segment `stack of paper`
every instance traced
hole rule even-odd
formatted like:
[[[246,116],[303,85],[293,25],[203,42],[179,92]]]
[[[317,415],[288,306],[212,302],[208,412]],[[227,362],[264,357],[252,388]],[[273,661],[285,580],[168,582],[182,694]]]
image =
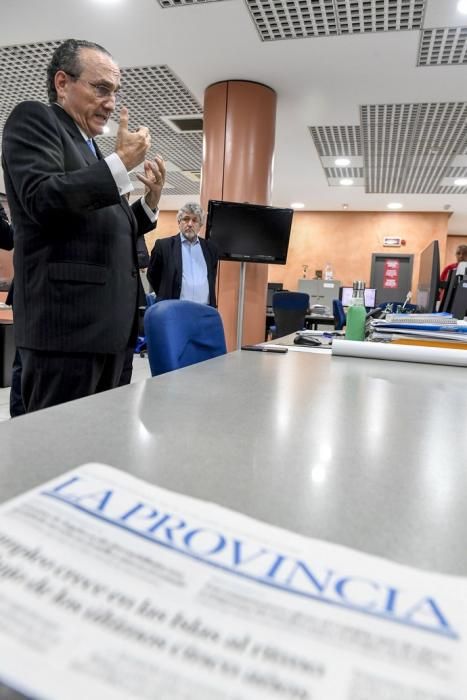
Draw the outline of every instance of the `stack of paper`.
[[[383,319],[375,319],[370,322],[370,340],[409,345],[417,345],[461,349],[467,349],[467,323],[454,318],[449,314],[389,314]]]

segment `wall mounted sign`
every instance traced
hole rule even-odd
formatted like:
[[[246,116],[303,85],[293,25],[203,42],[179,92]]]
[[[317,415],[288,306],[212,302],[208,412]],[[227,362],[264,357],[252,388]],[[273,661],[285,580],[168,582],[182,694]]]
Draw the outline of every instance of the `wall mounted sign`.
[[[396,289],[399,284],[399,275],[400,261],[388,259],[384,261],[383,288],[388,289]]]
[[[400,247],[401,245],[401,238],[399,237],[384,237],[383,242],[383,246],[388,247]]]

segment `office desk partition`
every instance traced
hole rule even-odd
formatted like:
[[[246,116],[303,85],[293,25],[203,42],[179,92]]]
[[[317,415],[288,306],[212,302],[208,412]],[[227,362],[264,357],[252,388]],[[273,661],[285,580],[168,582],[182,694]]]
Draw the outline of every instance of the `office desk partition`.
[[[466,432],[467,398],[467,374],[460,368],[335,357],[325,354],[291,352],[280,354],[238,351],[194,366],[0,424],[0,497],[3,501],[83,463],[93,461],[107,463],[160,486],[214,502],[275,525],[411,565],[447,573],[467,575],[467,553],[465,533],[467,506]]]

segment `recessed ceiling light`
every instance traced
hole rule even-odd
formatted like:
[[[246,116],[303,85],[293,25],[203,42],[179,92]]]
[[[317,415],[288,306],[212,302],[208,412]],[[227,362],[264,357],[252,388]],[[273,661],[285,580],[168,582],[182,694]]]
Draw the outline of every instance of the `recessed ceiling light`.
[[[395,210],[403,208],[403,204],[399,202],[392,202],[387,204],[387,208],[393,210]]]
[[[343,209],[346,210],[350,207],[349,206],[347,203],[343,203],[342,206]]]
[[[467,0],[460,0],[457,5],[457,9],[459,12],[463,14],[467,14]]]
[[[334,162],[336,166],[341,167],[345,167],[349,165],[350,163],[350,159],[346,158],[336,158]]]
[[[289,206],[294,209],[301,209],[305,207],[304,203],[300,202],[294,202]]]
[[[354,183],[353,179],[348,178],[344,178],[339,181],[341,186],[350,186],[354,184]]]
[[[454,180],[454,185],[457,186],[467,186],[467,178],[458,178]]]

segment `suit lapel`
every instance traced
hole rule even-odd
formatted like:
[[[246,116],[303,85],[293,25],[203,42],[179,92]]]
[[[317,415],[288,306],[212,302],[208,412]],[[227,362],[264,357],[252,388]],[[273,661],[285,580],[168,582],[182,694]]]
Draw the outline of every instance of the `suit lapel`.
[[[84,159],[87,165],[91,165],[96,162],[96,158],[85,141],[77,126],[71,117],[58,104],[52,104],[51,108],[60,123],[66,131],[73,141],[80,154]]]
[[[182,275],[182,249],[181,238],[180,233],[172,238],[173,244],[173,258],[176,276],[176,277],[181,283]]]
[[[92,165],[96,163],[96,158],[85,141],[77,126],[71,117],[57,104],[53,104],[51,107],[58,120],[73,141],[80,154],[88,165]],[[136,230],[137,226],[135,217],[126,199],[127,198],[121,197],[121,205],[129,219],[131,224],[133,236],[136,241]],[[102,160],[102,154],[94,139],[92,140],[96,149],[97,158]]]

